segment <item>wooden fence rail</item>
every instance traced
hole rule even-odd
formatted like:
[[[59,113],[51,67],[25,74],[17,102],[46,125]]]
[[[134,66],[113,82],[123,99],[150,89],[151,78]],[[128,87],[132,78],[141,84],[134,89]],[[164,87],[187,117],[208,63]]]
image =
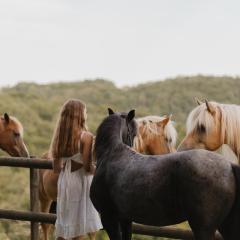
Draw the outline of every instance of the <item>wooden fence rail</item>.
[[[30,211],[22,211],[8,210],[0,209],[0,218],[7,219],[25,221],[31,221],[31,240],[39,240],[38,231],[38,223],[49,223],[54,224],[56,219],[56,215],[48,213],[42,213],[38,212],[38,203],[39,205],[38,196],[38,178],[39,178],[37,169],[52,169],[52,161],[48,160],[44,160],[37,158],[28,158],[4,157],[0,157],[0,166],[19,167],[30,168]],[[192,231],[173,227],[160,227],[148,226],[137,224],[133,224],[133,233],[152,236],[162,237],[176,239],[181,239],[192,240],[193,236]],[[216,240],[222,240],[221,236],[217,233],[215,237]]]
[[[52,169],[52,161],[48,160],[44,160],[39,158],[31,158],[13,157],[0,157],[0,166],[18,167],[27,168],[44,169]]]

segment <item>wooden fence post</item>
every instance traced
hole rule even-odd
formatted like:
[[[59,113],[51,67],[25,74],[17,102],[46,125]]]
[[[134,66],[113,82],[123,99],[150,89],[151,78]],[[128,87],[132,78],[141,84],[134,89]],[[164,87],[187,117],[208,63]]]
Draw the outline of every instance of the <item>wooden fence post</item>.
[[[39,212],[39,189],[38,185],[39,181],[39,171],[38,169],[30,168],[30,210],[33,212]],[[38,222],[35,222],[31,221],[31,240],[38,240],[39,238],[39,226]]]

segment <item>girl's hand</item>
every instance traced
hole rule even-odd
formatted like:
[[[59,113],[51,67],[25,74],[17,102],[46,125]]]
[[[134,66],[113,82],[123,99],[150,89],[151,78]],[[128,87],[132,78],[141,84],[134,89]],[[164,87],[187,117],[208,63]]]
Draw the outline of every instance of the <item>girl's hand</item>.
[[[59,173],[60,173],[62,169],[62,165],[61,162],[59,162],[55,163],[57,162],[53,163],[53,172],[58,174]]]
[[[94,175],[96,170],[96,166],[92,164],[90,167],[90,169],[89,173],[93,175]]]

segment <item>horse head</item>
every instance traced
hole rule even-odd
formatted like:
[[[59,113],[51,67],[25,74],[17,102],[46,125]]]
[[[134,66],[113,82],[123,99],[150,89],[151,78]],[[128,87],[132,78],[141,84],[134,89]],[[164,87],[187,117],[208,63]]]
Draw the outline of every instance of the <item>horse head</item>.
[[[205,102],[201,102],[197,99],[198,106],[192,110],[188,117],[186,126],[187,130],[187,134],[178,147],[178,151],[180,151],[198,148],[214,151],[216,150],[224,144],[224,138],[225,130],[223,129],[222,118],[222,114],[221,106],[215,102],[210,102],[205,99]]]
[[[134,139],[137,134],[137,124],[134,118],[135,116],[135,110],[132,110],[127,113],[123,112],[115,112],[110,108],[108,108],[108,110],[109,116],[114,115],[116,115],[120,117],[121,121],[121,129],[120,131],[122,142],[131,147],[133,147],[134,141]]]
[[[177,133],[175,129],[171,120],[171,115],[167,116],[162,116],[164,117],[156,116],[148,116],[137,119],[138,129],[138,134],[134,142],[134,147],[138,152],[153,155],[157,155],[175,152],[175,148],[177,136]]]
[[[23,129],[22,125],[16,118],[12,117],[10,117],[6,112],[0,119],[0,148],[6,152],[10,155],[16,157],[29,157],[29,154],[25,144],[23,140]]]

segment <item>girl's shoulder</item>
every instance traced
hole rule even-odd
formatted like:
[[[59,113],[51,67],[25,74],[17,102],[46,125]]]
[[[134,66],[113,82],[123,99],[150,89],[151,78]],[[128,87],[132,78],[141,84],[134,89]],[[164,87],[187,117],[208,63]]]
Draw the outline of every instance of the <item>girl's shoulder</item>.
[[[91,132],[87,131],[82,131],[81,134],[81,142],[85,143],[90,142],[92,142],[94,136]]]

